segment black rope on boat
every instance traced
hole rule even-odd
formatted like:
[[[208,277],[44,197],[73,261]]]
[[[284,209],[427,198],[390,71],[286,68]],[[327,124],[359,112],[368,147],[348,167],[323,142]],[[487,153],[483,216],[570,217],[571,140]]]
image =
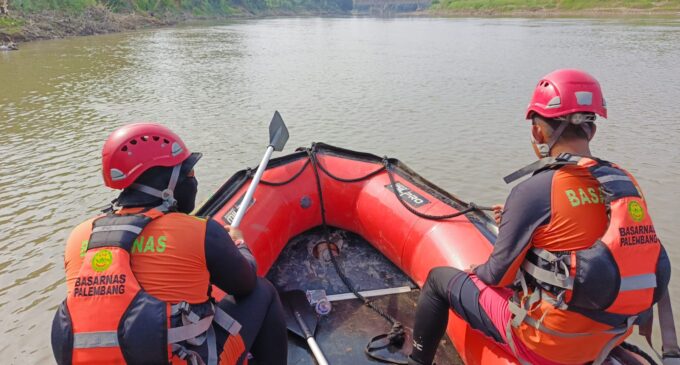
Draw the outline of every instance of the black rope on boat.
[[[307,152],[309,156],[308,160],[302,166],[292,177],[287,180],[279,182],[273,182],[262,179],[260,181],[263,185],[274,186],[281,186],[289,184],[298,178],[304,171],[311,162],[313,164],[317,181],[321,180],[317,171],[320,170],[325,174],[334,180],[346,183],[354,183],[366,180],[384,171],[387,173],[395,196],[402,206],[415,215],[421,218],[431,220],[442,220],[454,218],[477,210],[483,210],[492,211],[493,207],[480,206],[472,202],[468,202],[468,208],[455,213],[444,215],[431,215],[422,213],[411,207],[405,202],[396,188],[396,182],[391,164],[386,156],[383,159],[381,166],[365,175],[355,178],[344,178],[337,176],[332,173],[321,164],[316,157],[316,153],[313,145]],[[252,177],[253,171],[249,169],[247,174]]]
[[[642,350],[638,347],[632,344],[627,342],[623,342],[619,346],[628,351],[638,355],[645,359],[649,364],[650,365],[657,365],[657,364],[653,357],[648,354]]]
[[[472,202],[468,202],[468,208],[455,213],[444,215],[431,215],[422,213],[411,207],[405,202],[396,188],[396,182],[392,170],[392,166],[386,156],[383,160],[384,167],[389,178],[393,193],[404,208],[405,208],[410,212],[418,217],[430,220],[443,220],[453,218],[478,210],[493,210],[493,207],[487,207],[479,206]]]
[[[373,171],[363,176],[356,178],[342,178],[334,175],[329,171],[321,164],[320,164],[317,159],[316,163],[318,168],[322,171],[328,176],[335,180],[346,183],[353,183],[362,181],[370,178],[376,175],[385,170],[386,166],[384,165]]]
[[[341,268],[332,252],[330,252],[330,259],[337,273],[341,280],[350,291],[368,307],[373,310],[392,325],[391,330],[386,334],[382,334],[375,337],[368,343],[365,350],[367,355],[378,360],[385,361],[385,359],[375,357],[372,353],[372,351],[384,348],[390,346],[402,347],[406,337],[404,328],[401,323],[378,307],[372,302],[359,293],[351,281],[345,274]],[[319,165],[313,150],[308,150],[309,158],[313,167],[319,197],[322,225],[326,241],[330,243],[330,233],[327,224],[320,177],[318,170]],[[376,341],[381,341],[386,344],[377,346],[372,346]],[[407,364],[406,362],[402,362],[390,361],[397,364]],[[375,171],[368,175],[373,176],[380,171]],[[329,176],[334,177],[327,172]]]
[[[286,185],[292,182],[298,178],[304,171],[306,168],[310,163],[310,159],[308,159],[303,165],[298,172],[295,173],[292,177],[287,180],[279,182],[272,182],[261,179],[260,181],[263,185],[274,186],[281,186]]]

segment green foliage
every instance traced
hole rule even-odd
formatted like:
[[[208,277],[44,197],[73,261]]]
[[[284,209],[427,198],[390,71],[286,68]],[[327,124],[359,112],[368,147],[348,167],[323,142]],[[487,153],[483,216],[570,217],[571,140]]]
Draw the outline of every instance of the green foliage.
[[[353,4],[352,0],[9,0],[10,11],[35,12],[45,10],[56,10],[79,13],[91,6],[102,5],[115,12],[138,12],[147,14],[180,13],[190,13],[198,16],[227,15],[234,13],[238,7],[254,13],[283,11],[287,13],[325,11],[351,11]],[[584,10],[598,8],[623,8],[676,10],[680,9],[680,0],[657,1],[653,0],[432,0],[432,9],[458,11],[493,11],[506,12],[520,10]],[[0,27],[9,28],[6,24],[0,23]]]
[[[26,22],[21,19],[19,19],[8,16],[0,16],[0,31],[9,34],[15,33],[21,30],[21,28]]]
[[[433,0],[433,7],[437,9],[466,10],[488,10],[501,11],[550,9],[565,10],[610,9],[622,8],[631,9],[680,9],[680,0],[661,1],[647,0]]]
[[[28,12],[46,10],[60,10],[80,12],[89,7],[98,4],[97,0],[9,0],[9,7],[10,11],[15,10],[19,10]]]
[[[21,10],[27,12],[33,12],[45,10],[58,10],[76,12],[82,12],[85,8],[96,5],[103,5],[115,12],[132,11],[150,14],[173,12],[186,12],[201,16],[214,14],[221,15],[228,15],[234,13],[235,8],[241,7],[253,12],[273,11],[282,10],[291,12],[298,11],[342,10],[349,11],[352,7],[352,0],[10,0],[10,9]]]

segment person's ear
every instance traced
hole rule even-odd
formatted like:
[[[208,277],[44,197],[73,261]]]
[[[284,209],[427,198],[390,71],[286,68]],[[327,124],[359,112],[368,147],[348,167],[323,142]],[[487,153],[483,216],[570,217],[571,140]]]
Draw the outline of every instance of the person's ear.
[[[546,143],[546,139],[543,128],[540,124],[537,123],[532,125],[531,131],[533,139],[536,143],[541,144]]]

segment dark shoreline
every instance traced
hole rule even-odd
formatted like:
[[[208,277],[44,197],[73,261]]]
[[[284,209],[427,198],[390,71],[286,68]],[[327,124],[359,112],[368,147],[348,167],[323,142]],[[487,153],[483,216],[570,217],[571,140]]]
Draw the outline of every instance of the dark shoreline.
[[[143,29],[167,27],[195,22],[209,22],[274,17],[305,16],[348,16],[348,13],[325,11],[267,11],[253,14],[245,9],[236,9],[235,13],[229,15],[197,16],[186,13],[149,14],[133,13],[116,13],[103,6],[95,6],[85,10],[80,14],[58,11],[47,11],[36,13],[11,13],[12,18],[23,23],[10,29],[0,26],[0,44],[10,41],[20,43],[41,40],[58,39],[75,36],[84,36],[113,33]]]
[[[230,15],[198,16],[181,13],[156,14],[126,13],[116,13],[103,6],[96,6],[87,9],[79,14],[57,11],[48,11],[36,13],[24,13],[16,12],[11,14],[12,18],[22,23],[19,27],[7,28],[0,27],[0,44],[11,41],[19,43],[41,40],[57,39],[75,36],[83,36],[112,33],[142,29],[166,27],[194,22],[226,21],[231,20],[276,17],[293,17],[324,16],[343,17],[355,15],[371,17],[375,15],[365,13],[353,14],[337,11],[295,11],[287,10],[252,13],[245,9],[236,9],[235,13]],[[507,11],[491,10],[457,10],[435,9],[406,13],[391,13],[388,17],[430,17],[437,18],[460,17],[502,17],[535,18],[563,18],[567,17],[582,18],[633,17],[667,17],[680,19],[680,10],[613,8],[601,8],[599,9],[567,10],[544,9]]]

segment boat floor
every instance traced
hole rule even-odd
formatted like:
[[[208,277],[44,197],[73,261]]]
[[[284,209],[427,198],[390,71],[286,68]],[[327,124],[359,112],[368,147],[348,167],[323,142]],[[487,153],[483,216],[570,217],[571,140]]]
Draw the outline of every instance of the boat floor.
[[[336,259],[346,275],[360,291],[404,287],[409,287],[414,290],[405,293],[385,295],[371,298],[378,306],[404,325],[407,330],[407,340],[402,351],[409,354],[415,310],[419,293],[416,285],[400,270],[362,238],[356,234],[339,230],[332,230],[332,241],[338,243],[342,251]],[[331,313],[320,317],[315,337],[330,364],[378,364],[382,363],[365,356],[364,349],[372,337],[388,332],[391,326],[388,322],[357,299],[333,301]],[[281,291],[297,289],[307,290],[324,289],[327,295],[348,293],[349,289],[344,285],[331,263],[317,259],[311,254],[313,245],[323,239],[323,232],[318,228],[291,239],[267,275],[268,279]],[[289,333],[288,364],[316,364],[312,355],[304,341]],[[463,364],[450,341],[445,335],[434,362],[440,364]]]

